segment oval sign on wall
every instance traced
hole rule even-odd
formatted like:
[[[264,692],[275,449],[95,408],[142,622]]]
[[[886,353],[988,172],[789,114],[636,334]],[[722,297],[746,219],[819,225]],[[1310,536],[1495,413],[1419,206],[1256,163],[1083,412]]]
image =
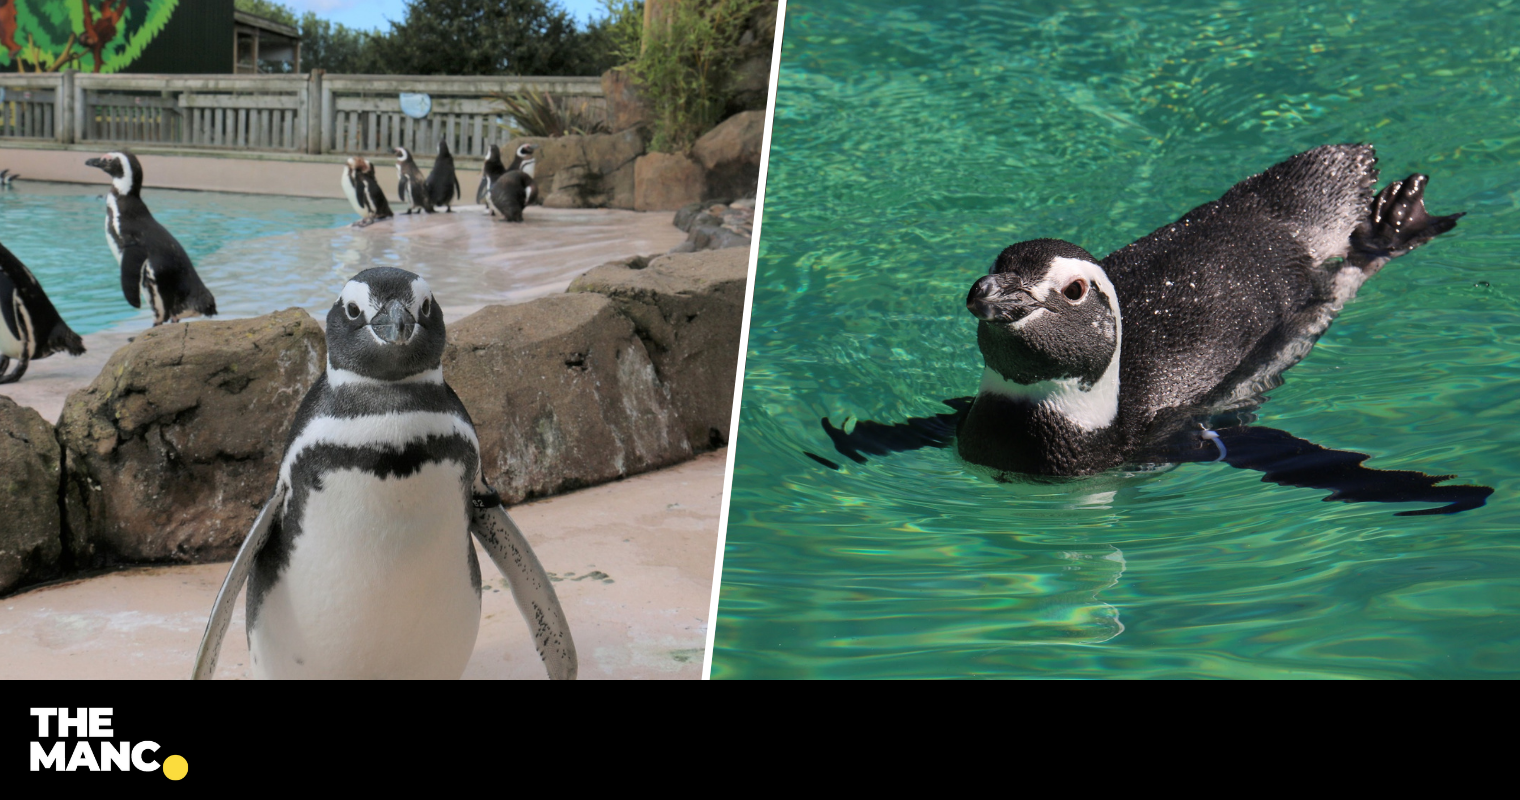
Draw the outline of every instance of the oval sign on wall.
[[[402,112],[408,116],[417,119],[422,119],[430,113],[431,107],[431,100],[430,95],[423,93],[400,93],[400,104]]]

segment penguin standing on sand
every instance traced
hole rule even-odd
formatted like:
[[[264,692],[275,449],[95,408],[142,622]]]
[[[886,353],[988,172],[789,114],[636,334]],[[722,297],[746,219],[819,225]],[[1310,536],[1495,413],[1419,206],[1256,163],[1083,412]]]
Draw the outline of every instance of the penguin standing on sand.
[[[424,278],[397,268],[371,268],[356,275],[344,287],[327,316],[328,364],[301,404],[289,434],[275,489],[236,557],[213,608],[194,671],[194,678],[211,678],[238,592],[247,580],[247,628],[256,678],[459,678],[472,654],[479,626],[481,577],[470,538],[473,533],[508,581],[551,678],[575,678],[578,666],[571,633],[548,577],[482,474],[478,440],[467,410],[443,379],[444,317]]]
[[[85,351],[81,338],[64,323],[36,279],[23,263],[6,248],[0,244],[0,384],[15,382],[23,376],[31,360],[38,360],[59,351],[66,351],[75,356],[82,355]],[[7,373],[12,358],[20,362],[14,373]]]
[[[373,164],[360,157],[351,157],[347,161],[342,180],[342,187],[345,195],[356,212],[363,218],[354,224],[354,227],[365,227],[379,220],[392,218],[393,214],[386,198],[376,178]]]
[[[1328,449],[1273,429],[1249,425],[1265,391],[1281,384],[1281,374],[1304,357],[1361,285],[1389,262],[1454,228],[1462,214],[1431,216],[1422,202],[1428,176],[1414,174],[1374,194],[1376,154],[1369,145],[1330,145],[1303,152],[1237,184],[1221,197],[1099,260],[1078,245],[1050,238],[1021,242],[1005,249],[965,297],[966,308],[977,320],[977,343],[985,364],[976,396],[946,400],[955,412],[890,425],[862,420],[850,433],[821,421],[840,453],[863,464],[865,455],[955,444],[959,457],[1005,481],[1015,476],[1078,477],[1116,468],[1143,469],[1159,464],[1216,460],[1265,473],[1264,481],[1336,490],[1329,500],[1449,503],[1443,508],[1402,511],[1401,515],[1451,513],[1481,506],[1493,489],[1480,486],[1436,486],[1446,477],[1362,468],[1363,454]]]
[[[409,151],[405,148],[397,147],[395,151],[397,158],[396,165],[398,172],[398,197],[410,206],[405,213],[409,215],[421,211],[434,214],[434,207],[428,191],[425,178]]]
[[[499,145],[493,144],[489,146],[488,153],[483,165],[481,179],[477,190],[475,203],[487,206],[488,213],[494,214],[487,203],[487,198],[491,187],[498,178],[507,171],[502,161]]]
[[[442,207],[448,212],[453,212],[451,207],[453,200],[463,197],[455,170],[451,153],[445,140],[440,140],[438,144],[438,154],[426,181],[429,198],[435,208]]]
[[[120,151],[89,160],[85,164],[101,169],[111,176],[111,190],[107,198],[106,232],[108,243],[120,266],[123,293],[129,304],[138,309],[145,298],[154,309],[154,326],[198,315],[213,316],[217,313],[214,298],[198,276],[188,255],[178,241],[152,216],[140,195],[144,175],[139,160],[130,152]]]

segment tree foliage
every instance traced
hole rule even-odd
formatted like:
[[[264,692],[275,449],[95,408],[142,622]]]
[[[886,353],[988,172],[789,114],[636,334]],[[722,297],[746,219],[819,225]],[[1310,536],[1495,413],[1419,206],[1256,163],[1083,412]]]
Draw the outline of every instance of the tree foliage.
[[[753,33],[756,18],[765,10],[767,0],[682,0],[662,6],[662,20],[651,20],[649,29],[644,30],[640,55],[628,67],[638,83],[652,114],[651,150],[669,152],[684,150],[723,119],[726,112],[731,73],[744,52],[745,31]]]

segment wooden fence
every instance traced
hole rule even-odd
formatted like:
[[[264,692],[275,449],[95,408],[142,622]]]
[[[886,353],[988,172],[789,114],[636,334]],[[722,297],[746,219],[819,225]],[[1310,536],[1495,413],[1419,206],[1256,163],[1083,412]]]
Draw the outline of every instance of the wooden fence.
[[[541,91],[606,113],[598,77],[555,77],[525,78],[326,75],[319,70],[309,74],[241,76],[201,75],[96,75],[70,71],[37,75],[0,74],[0,144],[9,139],[51,140],[67,144],[99,142],[105,147],[144,145],[225,150],[253,150],[309,153],[388,154],[398,146],[429,154],[445,139],[455,155],[483,157],[491,143],[506,139],[504,110],[489,95]],[[429,94],[432,111],[420,119],[408,116],[401,111],[400,93]]]

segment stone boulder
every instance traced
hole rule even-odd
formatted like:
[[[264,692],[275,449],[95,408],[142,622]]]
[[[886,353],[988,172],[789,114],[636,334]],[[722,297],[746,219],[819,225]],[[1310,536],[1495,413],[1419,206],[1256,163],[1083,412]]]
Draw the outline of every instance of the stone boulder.
[[[639,157],[635,163],[634,208],[640,211],[675,211],[688,204],[702,200],[705,192],[706,178],[702,165],[683,154],[649,153]]]
[[[75,564],[82,567],[124,562],[207,561],[232,557],[273,489],[289,426],[302,399],[326,367],[324,330],[302,310],[292,309],[253,319],[165,325],[148,330],[113,355],[93,384],[68,396],[57,432],[66,454],[66,523]]]
[[[20,586],[58,575],[63,554],[60,503],[61,452],[52,427],[34,409],[19,405],[8,397],[0,396],[0,521],[0,595],[7,594]]]
[[[503,146],[504,158],[528,141],[540,146],[534,175],[544,206],[559,208],[634,208],[635,160],[644,152],[645,143],[640,130],[627,130],[620,133],[568,136],[552,138],[516,138]]]
[[[717,448],[728,442],[748,268],[748,250],[729,249],[661,256],[648,261],[633,259],[602,265],[577,278],[568,290],[609,296],[637,328],[638,336],[644,341],[660,381],[670,389],[687,438],[699,449]]]
[[[693,451],[668,387],[662,381],[632,323],[609,298],[595,294],[559,294],[512,306],[489,306],[451,325],[443,363],[444,375],[470,413],[480,440],[484,477],[510,502],[576,489],[667,466],[689,458]]]
[[[764,111],[746,111],[728,118],[700,138],[692,148],[692,156],[706,171],[704,199],[727,203],[738,198],[756,196],[764,132]]]
[[[674,221],[674,226],[688,233],[687,240],[668,251],[672,253],[694,252],[702,250],[749,247],[752,240],[754,209],[753,198],[736,201],[731,205],[700,203],[687,205],[677,212]]]

